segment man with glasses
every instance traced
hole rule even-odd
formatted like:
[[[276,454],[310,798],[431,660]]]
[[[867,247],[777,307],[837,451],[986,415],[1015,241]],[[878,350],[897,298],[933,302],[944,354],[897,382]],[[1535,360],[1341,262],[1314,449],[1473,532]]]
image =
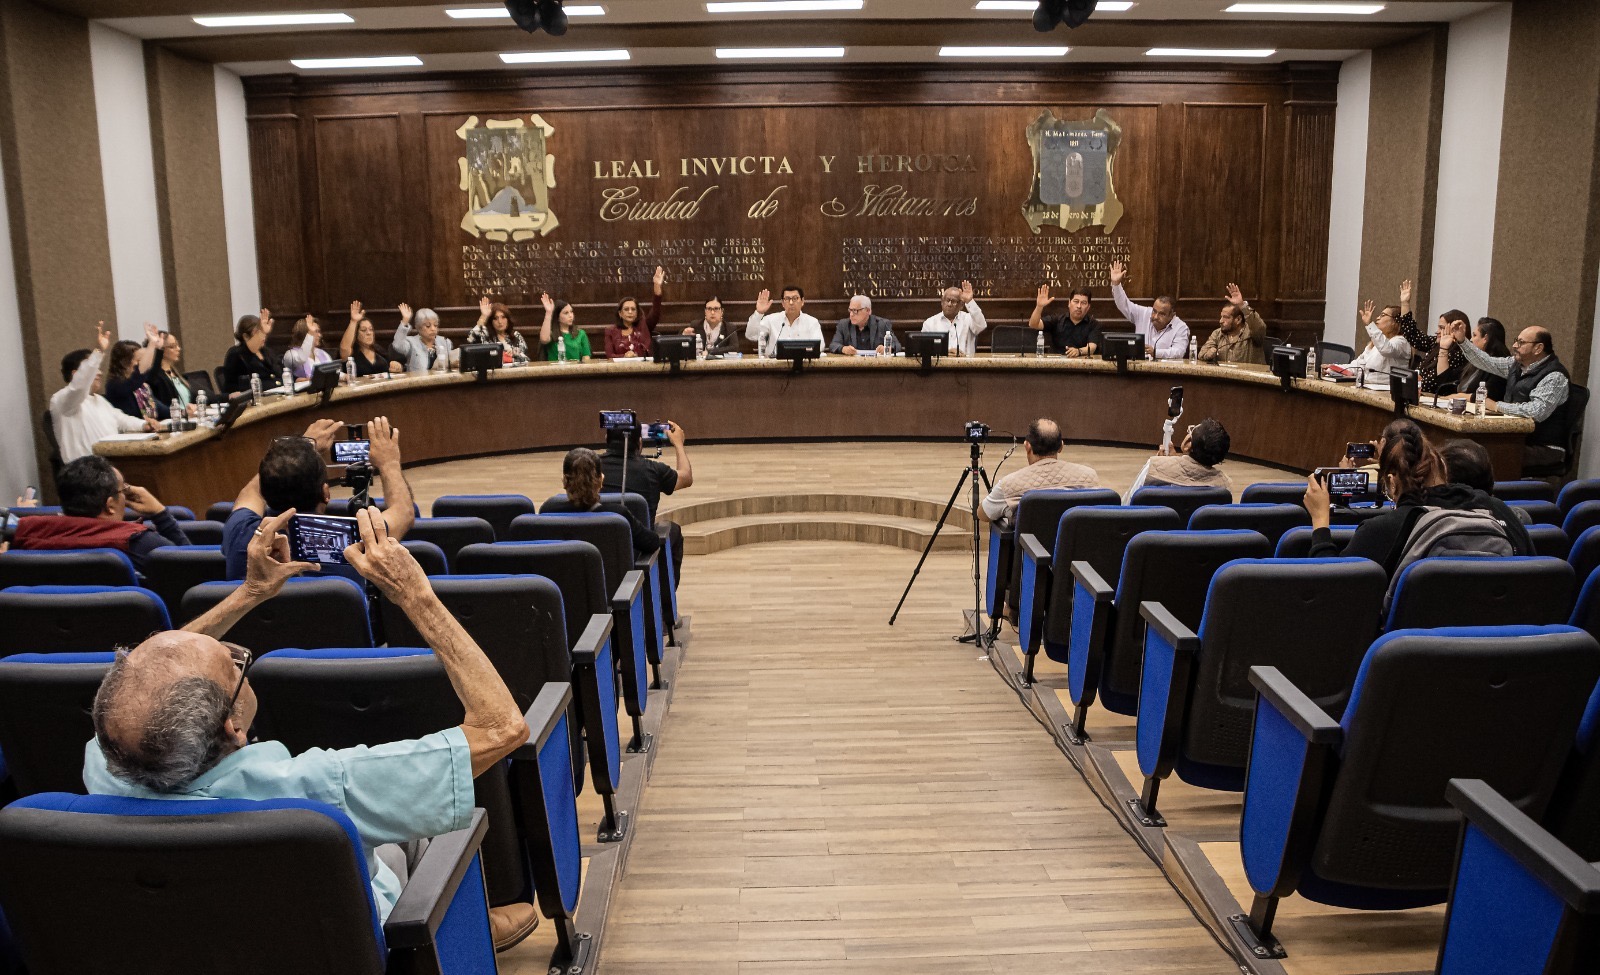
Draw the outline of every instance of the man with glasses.
[[[737,327],[724,324],[724,307],[719,297],[713,296],[705,302],[703,319],[695,325],[683,328],[682,335],[700,335],[707,357],[719,357],[738,350],[739,336]]]
[[[755,311],[747,322],[746,335],[764,356],[771,357],[776,355],[777,343],[781,340],[797,339],[814,341],[820,344],[823,339],[820,323],[816,318],[803,312],[805,300],[803,290],[794,284],[783,287],[781,294],[782,311],[768,314],[772,304],[770,290],[764,289],[758,295]]]
[[[1368,375],[1381,374],[1386,377],[1396,369],[1410,369],[1413,352],[1412,346],[1401,333],[1401,308],[1396,305],[1386,306],[1374,315],[1376,308],[1375,302],[1369,299],[1362,307],[1359,316],[1370,340],[1364,351],[1345,367],[1353,372],[1363,368]]]
[[[1481,371],[1506,378],[1506,394],[1502,401],[1488,401],[1486,409],[1506,415],[1524,417],[1535,421],[1534,431],[1528,436],[1524,451],[1524,463],[1529,466],[1559,463],[1565,459],[1570,420],[1566,406],[1570,390],[1569,374],[1556,355],[1551,334],[1543,327],[1529,326],[1512,342],[1510,357],[1492,357],[1470,341],[1458,344],[1468,362]],[[1462,390],[1455,398],[1470,398],[1476,390]]]
[[[977,336],[988,327],[983,313],[975,299],[972,282],[963,280],[959,288],[953,286],[945,289],[941,295],[941,311],[925,320],[921,328],[922,332],[946,333],[949,337],[948,346],[953,355],[974,356]]]
[[[285,528],[296,512],[291,508],[260,522],[250,537],[246,581],[217,606],[179,631],[158,632],[131,650],[119,650],[93,704],[94,739],[86,745],[83,776],[89,793],[153,799],[308,799],[333,805],[350,817],[361,837],[380,920],[386,918],[400,894],[402,858],[377,854],[378,847],[425,839],[468,827],[474,803],[473,780],[526,742],[530,733],[515,701],[488,658],[433,593],[421,567],[390,532],[382,515],[367,508],[356,514],[361,540],[344,551],[348,561],[411,621],[439,659],[465,711],[461,725],[415,739],[335,750],[315,748],[293,756],[281,742],[250,742],[249,733],[258,705],[247,675],[254,656],[247,649],[219,642],[234,624],[312,565],[290,561]],[[491,927],[498,948],[508,947],[532,931],[538,922],[531,903],[491,909]]]
[[[273,441],[258,467],[258,474],[241,491],[225,527],[222,546],[228,579],[245,578],[247,549],[253,534],[265,516],[292,508],[307,513],[323,513],[330,498],[327,470],[323,457],[346,425],[338,420],[315,420],[302,436],[280,437]],[[383,516],[389,535],[402,539],[414,524],[413,495],[402,473],[398,430],[391,427],[386,417],[376,417],[368,423],[369,461],[382,485]],[[324,571],[359,579],[349,566],[325,566]]]
[[[19,550],[57,550],[114,549],[125,553],[140,572],[149,554],[159,547],[190,544],[181,527],[167,507],[144,488],[126,483],[120,472],[103,457],[92,455],[67,463],[55,479],[62,509],[62,515],[36,515],[19,519],[11,546]],[[130,522],[123,516],[130,508],[142,518]],[[37,501],[29,501],[19,507],[35,506]]]
[[[854,356],[866,352],[878,355],[892,355],[901,348],[894,334],[892,324],[888,319],[872,314],[871,298],[863,295],[857,295],[850,298],[847,318],[838,321],[829,348],[830,353]]]

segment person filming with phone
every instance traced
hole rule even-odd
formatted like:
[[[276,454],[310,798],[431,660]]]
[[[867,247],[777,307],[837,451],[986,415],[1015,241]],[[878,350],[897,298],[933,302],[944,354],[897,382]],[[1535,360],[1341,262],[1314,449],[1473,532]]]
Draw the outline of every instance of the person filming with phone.
[[[1130,504],[1134,493],[1145,485],[1192,486],[1219,486],[1231,491],[1231,479],[1218,467],[1226,458],[1231,446],[1230,436],[1221,423],[1213,418],[1208,418],[1190,427],[1176,451],[1165,445],[1147,461],[1124,496],[1124,504]]]
[[[675,577],[681,578],[683,543],[681,527],[675,523],[656,523],[660,497],[691,487],[694,482],[693,468],[686,450],[684,430],[675,422],[666,420],[664,443],[672,448],[675,462],[671,465],[643,456],[643,446],[663,446],[662,440],[653,435],[661,432],[662,423],[649,424],[651,431],[642,426],[633,431],[607,430],[606,452],[599,458],[603,480],[602,493],[637,493],[645,499],[651,520],[659,534],[663,529],[670,533]],[[649,438],[653,443],[642,443]]]
[[[257,476],[244,487],[225,526],[222,546],[228,579],[245,579],[250,541],[263,518],[293,508],[305,515],[323,515],[330,497],[326,457],[339,434],[347,429],[341,421],[325,419],[313,422],[304,435],[275,438],[260,463]],[[402,473],[398,430],[392,427],[386,417],[377,417],[368,422],[368,462],[382,485],[384,503],[381,515],[390,538],[403,539],[414,523],[413,494]],[[359,580],[359,573],[347,564],[335,562],[323,565],[321,570]],[[353,522],[347,522],[348,534],[353,535]]]

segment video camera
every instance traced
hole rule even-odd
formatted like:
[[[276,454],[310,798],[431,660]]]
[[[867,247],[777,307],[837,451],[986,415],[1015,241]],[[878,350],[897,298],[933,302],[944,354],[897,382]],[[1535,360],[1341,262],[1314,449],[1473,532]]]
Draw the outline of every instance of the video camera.
[[[989,426],[979,421],[968,421],[965,425],[965,435],[967,440],[973,442],[981,442],[987,438],[991,430]]]
[[[634,410],[601,410],[599,414],[601,426],[606,433],[608,440],[626,438],[645,446],[662,446],[669,443],[671,423],[667,421],[655,421],[641,424]]]

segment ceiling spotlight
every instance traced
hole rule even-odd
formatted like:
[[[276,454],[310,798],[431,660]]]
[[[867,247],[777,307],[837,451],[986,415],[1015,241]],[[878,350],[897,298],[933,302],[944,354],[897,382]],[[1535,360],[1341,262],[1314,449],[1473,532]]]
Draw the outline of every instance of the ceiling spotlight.
[[[542,30],[553,36],[561,36],[567,32],[568,18],[562,4],[562,0],[507,0],[506,9],[517,26],[530,33]]]
[[[1041,0],[1033,15],[1033,23],[1035,30],[1042,33],[1052,31],[1057,23],[1065,23],[1069,29],[1082,25],[1096,9],[1097,4],[1096,0]]]

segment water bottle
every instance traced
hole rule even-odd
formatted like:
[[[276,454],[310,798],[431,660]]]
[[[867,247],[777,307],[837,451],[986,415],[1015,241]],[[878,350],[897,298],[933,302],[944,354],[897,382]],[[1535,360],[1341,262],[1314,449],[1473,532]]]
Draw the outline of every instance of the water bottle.
[[[1488,395],[1486,382],[1480,382],[1477,387],[1474,395],[1475,411],[1476,416],[1483,418],[1486,414],[1486,406]]]
[[[1198,348],[1197,339],[1192,335],[1189,340],[1187,356],[1189,360],[1193,361],[1198,359]]]
[[[1318,365],[1315,345],[1307,348],[1307,373],[1310,378],[1315,379],[1321,378]]]
[[[557,360],[559,365],[565,365],[569,362],[568,357],[566,339],[564,335],[557,338]]]
[[[696,356],[697,360],[704,360],[706,357],[706,349],[703,335],[697,332],[696,335]]]
[[[286,393],[292,393],[294,389],[294,379],[293,374],[290,368],[286,367],[282,371],[281,382]]]
[[[352,355],[345,360],[345,373],[348,383],[352,385],[355,383],[357,376],[357,367]]]
[[[1356,368],[1357,382],[1357,388],[1365,388],[1365,381],[1366,369],[1364,364],[1358,364]]]
[[[1046,342],[1044,332],[1041,330],[1036,338],[1036,345],[1035,349],[1036,357],[1043,358],[1046,354]]]
[[[169,411],[170,429],[173,431],[178,431],[182,429],[184,414],[184,408],[179,398],[173,398],[169,405]]]
[[[764,336],[757,339],[756,343],[757,349],[757,358],[763,360],[767,357],[766,353],[765,338]]]
[[[252,405],[259,405],[262,392],[262,381],[259,373],[253,373],[250,382],[250,389]]]
[[[205,423],[209,420],[208,405],[208,396],[204,389],[198,389],[195,394],[195,398],[197,417],[201,423]]]

